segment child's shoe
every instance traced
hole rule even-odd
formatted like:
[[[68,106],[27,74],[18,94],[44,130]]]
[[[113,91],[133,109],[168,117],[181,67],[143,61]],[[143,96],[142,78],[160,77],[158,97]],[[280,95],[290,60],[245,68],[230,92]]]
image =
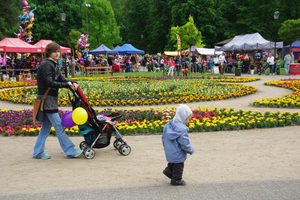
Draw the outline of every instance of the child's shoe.
[[[171,185],[180,186],[185,186],[186,184],[187,183],[183,180],[179,180],[181,181],[171,181]]]
[[[45,153],[41,158],[42,159],[50,159],[52,157],[50,155]]]

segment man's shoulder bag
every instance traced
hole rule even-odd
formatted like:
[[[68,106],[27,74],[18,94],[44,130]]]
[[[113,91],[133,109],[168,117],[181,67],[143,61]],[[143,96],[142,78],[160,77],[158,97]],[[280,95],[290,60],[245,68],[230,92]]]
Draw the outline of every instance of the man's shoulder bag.
[[[42,100],[36,98],[34,101],[33,112],[33,124],[34,122],[34,125],[36,120],[41,121],[43,121],[43,115],[44,117],[43,109],[43,105],[46,97],[50,89],[50,86],[45,93],[42,99]]]

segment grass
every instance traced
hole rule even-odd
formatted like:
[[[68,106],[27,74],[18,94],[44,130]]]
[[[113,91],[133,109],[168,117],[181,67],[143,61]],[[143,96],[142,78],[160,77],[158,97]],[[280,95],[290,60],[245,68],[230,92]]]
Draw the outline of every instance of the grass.
[[[93,74],[92,76],[89,74],[88,73],[88,77],[107,77],[116,76],[114,77],[123,76],[159,76],[163,76],[163,72],[146,72],[142,71],[144,72],[125,72],[127,73],[122,72],[118,72],[111,74],[112,73],[100,74]],[[212,76],[216,77],[220,76],[224,76],[225,75],[217,74],[212,74],[209,72],[205,73],[191,73],[187,75],[192,76]],[[285,70],[284,68],[280,68],[280,75],[285,75]],[[75,76],[77,77],[81,77],[86,75],[83,75],[79,72],[77,72]],[[232,73],[228,74],[228,73],[225,76],[231,77],[236,75]],[[264,72],[261,74],[266,74],[266,71],[269,75],[270,73],[269,68]],[[164,75],[165,76],[167,75],[167,71]],[[182,76],[182,73],[180,73],[180,76]],[[173,73],[176,74],[178,73]],[[259,74],[254,74],[257,75]]]
[[[86,76],[91,77],[107,77],[116,76],[114,77],[121,76],[164,76],[162,75],[167,76],[167,72],[166,71],[163,75],[163,72],[127,72],[125,73],[121,72],[117,72],[112,74],[111,73],[101,74],[93,74],[92,76],[89,74]],[[213,77],[221,76],[225,76],[220,74],[202,73],[190,73],[189,76],[215,76]],[[79,72],[77,72],[75,76],[78,77],[84,76]],[[226,76],[234,76],[234,74],[227,75],[226,73]],[[182,76],[182,73],[180,73],[180,76]],[[176,74],[177,76],[177,73],[173,73]]]

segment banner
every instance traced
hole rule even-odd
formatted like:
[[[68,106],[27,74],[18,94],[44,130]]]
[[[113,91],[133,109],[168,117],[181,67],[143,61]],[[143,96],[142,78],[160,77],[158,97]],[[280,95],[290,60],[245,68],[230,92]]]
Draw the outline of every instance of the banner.
[[[181,51],[181,49],[180,36],[177,34],[176,34],[178,46],[177,49],[177,51]]]
[[[300,48],[292,48],[292,52],[300,52]]]

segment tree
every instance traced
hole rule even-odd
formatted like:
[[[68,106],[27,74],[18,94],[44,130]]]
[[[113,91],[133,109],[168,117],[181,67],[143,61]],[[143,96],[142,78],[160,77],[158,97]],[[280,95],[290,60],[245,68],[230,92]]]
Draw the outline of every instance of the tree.
[[[280,6],[278,7],[280,10],[280,18],[284,19],[283,21],[287,20],[288,19],[296,19],[300,18],[300,1],[298,0],[290,0],[288,1],[284,0],[280,0]]]
[[[291,51],[291,45],[295,40],[299,38],[300,28],[300,18],[296,20],[287,20],[282,23],[280,28],[278,32],[279,35],[282,40],[288,44],[290,44],[290,53]]]
[[[80,5],[83,3],[83,0],[77,1],[79,0],[67,0],[53,1],[39,0],[35,0],[36,4],[30,4],[30,7],[37,7],[34,13],[35,19],[32,33],[34,41],[38,41],[41,39],[47,39],[52,40],[61,45],[64,45],[64,27],[65,30],[66,35],[71,29],[80,30],[83,28],[82,21],[82,15],[80,11],[81,9]],[[66,15],[66,21],[64,26],[61,20],[61,14],[63,11]]]
[[[202,43],[202,36],[200,30],[199,32],[196,26],[195,26],[193,17],[191,16],[189,16],[188,22],[184,25],[179,28],[181,39],[181,45],[183,49],[185,49],[189,47],[191,50],[191,46],[195,45],[198,47],[202,47],[205,45],[203,44]],[[174,29],[173,30],[174,32]]]
[[[80,37],[80,32],[73,29],[69,32],[68,38],[67,36],[67,41],[70,47],[72,48],[72,53],[74,57],[74,47],[78,46],[78,40]]]
[[[146,28],[143,32],[143,35],[147,36],[147,38],[143,39],[143,47],[146,43],[147,45],[147,51],[151,54],[157,53],[160,52],[164,52],[164,51],[169,39],[169,27],[171,27],[172,23],[172,21],[168,19],[171,14],[171,12],[168,6],[165,1],[161,1],[157,0],[150,3],[148,11],[149,16],[147,19],[146,24]]]
[[[172,27],[171,30],[171,40],[175,40],[176,36],[177,29],[179,28],[179,33],[181,40],[181,45],[182,49],[190,48],[190,51],[189,51],[191,54],[191,46],[195,45],[198,47],[203,47],[202,40],[201,32],[199,31],[198,30],[194,23],[194,20],[192,16],[189,16],[188,22],[184,25],[180,27]],[[189,57],[189,63],[190,61],[190,55]]]
[[[120,43],[121,39],[119,35],[119,28],[115,19],[114,13],[110,3],[106,0],[89,0],[89,4],[92,6],[88,8],[88,19],[89,35],[89,39],[90,49],[94,49],[103,44],[112,49],[114,45]],[[85,14],[85,10],[83,13]]]
[[[127,38],[123,38],[123,42],[126,43],[130,43],[134,46],[138,48],[144,48],[145,51],[148,51],[147,45],[149,42],[149,36],[150,32],[146,31],[146,25],[147,20],[149,17],[149,9],[151,5],[151,4],[150,0],[132,0],[129,5],[130,11],[129,9],[128,14],[126,20],[127,34]],[[143,35],[143,40],[141,37],[142,33]]]
[[[2,39],[6,37],[17,37],[13,34],[19,29],[17,27],[19,10],[15,3],[10,0],[3,0],[1,1],[0,2],[0,10],[1,14],[0,19],[0,39]]]

